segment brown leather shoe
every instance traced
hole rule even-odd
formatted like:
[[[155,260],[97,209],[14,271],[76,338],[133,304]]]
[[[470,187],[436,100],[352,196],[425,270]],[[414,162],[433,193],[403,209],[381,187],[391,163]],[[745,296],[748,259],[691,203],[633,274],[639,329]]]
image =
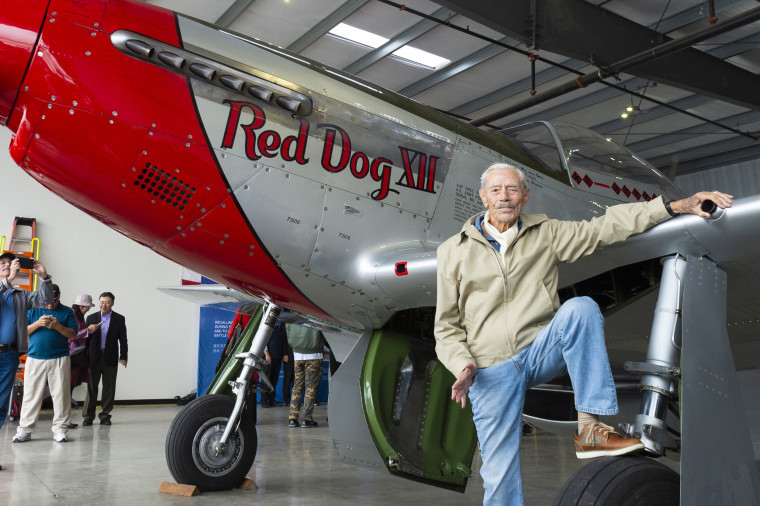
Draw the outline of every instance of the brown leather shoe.
[[[580,435],[575,435],[574,438],[577,458],[582,459],[586,459],[607,456],[617,456],[645,449],[643,443],[637,439],[626,439],[617,434],[612,427],[597,421],[585,426]]]

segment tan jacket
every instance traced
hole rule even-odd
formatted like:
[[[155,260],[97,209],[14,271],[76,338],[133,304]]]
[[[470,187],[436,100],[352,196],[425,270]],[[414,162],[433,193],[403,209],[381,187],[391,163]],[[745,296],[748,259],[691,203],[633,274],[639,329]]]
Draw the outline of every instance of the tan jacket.
[[[641,232],[669,218],[661,197],[648,202],[618,205],[608,208],[606,215],[586,221],[574,222],[549,219],[544,215],[521,215],[522,226],[516,238],[507,249],[505,261],[474,225],[477,215],[466,222],[461,231],[440,245],[437,251],[437,302],[435,327],[436,351],[439,359],[456,377],[470,361],[480,368],[492,366],[508,359],[529,345],[535,338],[541,328],[549,323],[560,306],[558,294],[558,263],[571,262]]]

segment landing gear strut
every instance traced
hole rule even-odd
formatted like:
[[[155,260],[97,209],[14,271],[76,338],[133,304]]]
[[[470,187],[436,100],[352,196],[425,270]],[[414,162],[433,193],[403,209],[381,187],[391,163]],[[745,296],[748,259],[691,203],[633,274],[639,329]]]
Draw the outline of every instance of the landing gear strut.
[[[615,473],[603,471],[604,465],[596,462],[585,467],[573,476],[563,490],[562,504],[584,504],[735,504],[757,504],[760,488],[750,432],[746,420],[727,330],[727,275],[708,257],[676,256],[664,260],[663,272],[646,362],[626,364],[626,370],[641,374],[642,405],[634,424],[622,428],[627,435],[641,439],[650,455],[661,456],[670,448],[681,451],[681,474],[676,482],[666,477],[673,474],[657,463],[656,477],[648,478],[632,488],[622,483]],[[623,486],[639,495],[641,491],[648,490],[650,480],[661,499],[656,502],[631,503],[602,500],[602,489]],[[638,466],[630,456],[610,459],[610,467],[619,466],[628,477],[623,480],[635,482]],[[680,417],[680,434],[666,423],[668,410]],[[586,495],[593,481],[597,493]],[[716,427],[720,427],[722,437],[715,438]],[[674,498],[668,503],[664,502],[666,497]]]
[[[626,436],[641,439],[648,453],[663,456],[666,448],[676,448],[677,442],[669,435],[666,421],[668,404],[677,402],[678,394],[677,388],[680,372],[682,297],[686,259],[677,255],[664,261],[660,289],[653,322],[646,362],[624,364],[628,371],[641,374],[642,403],[640,412],[634,424],[622,428]],[[579,469],[565,484],[555,500],[554,505],[559,506],[582,504],[595,505],[679,505],[680,481],[678,474],[665,466],[648,458],[637,456],[624,456],[599,459]]]
[[[240,340],[243,347],[250,341],[250,350],[236,354],[227,361],[204,396],[189,403],[174,419],[167,434],[166,447],[167,464],[172,475],[178,483],[197,485],[202,491],[228,489],[241,484],[252,465],[257,451],[257,438],[255,426],[255,397],[250,403],[249,398],[258,391],[267,392],[274,390],[266,376],[262,374],[264,363],[264,350],[281,311],[280,307],[270,304],[266,309],[252,339],[254,325],[249,325]],[[259,379],[265,383],[263,389],[257,391],[252,380],[254,371],[259,371]],[[232,377],[239,370],[235,380],[225,380]]]

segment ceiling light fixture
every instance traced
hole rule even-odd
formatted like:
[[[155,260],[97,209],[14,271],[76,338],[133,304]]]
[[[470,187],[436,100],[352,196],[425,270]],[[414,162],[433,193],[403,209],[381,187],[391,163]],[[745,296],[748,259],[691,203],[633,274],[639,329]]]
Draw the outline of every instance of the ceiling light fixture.
[[[339,23],[328,32],[330,35],[364,46],[376,49],[387,43],[389,39],[365,30],[354,27],[344,23]],[[424,67],[434,70],[436,70],[450,63],[448,59],[408,45],[405,45],[392,53],[392,56],[407,63]]]
[[[640,111],[639,107],[631,105],[630,105],[625,108],[625,111],[620,114],[621,119],[626,119],[630,117],[634,116],[640,112]]]

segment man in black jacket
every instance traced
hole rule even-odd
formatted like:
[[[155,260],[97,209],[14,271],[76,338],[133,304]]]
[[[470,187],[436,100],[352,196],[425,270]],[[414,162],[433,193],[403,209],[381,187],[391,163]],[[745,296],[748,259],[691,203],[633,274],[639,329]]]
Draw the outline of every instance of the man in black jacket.
[[[262,408],[266,408],[276,406],[276,387],[279,377],[281,367],[285,365],[285,373],[283,379],[283,399],[287,398],[289,403],[290,391],[290,383],[292,380],[292,374],[288,374],[289,353],[292,354],[292,350],[289,349],[285,327],[282,322],[278,322],[272,332],[265,351],[268,363],[265,367],[264,370],[270,382],[275,388],[273,391],[267,394],[262,394],[260,403]],[[290,364],[292,370],[292,361]]]
[[[111,425],[111,414],[115,397],[117,369],[119,363],[126,368],[128,355],[127,332],[124,316],[111,310],[115,299],[114,293],[104,291],[99,298],[100,312],[88,316],[86,321],[88,325],[93,324],[100,324],[99,328],[90,334],[88,346],[89,354],[89,382],[83,410],[83,426],[89,426],[93,424],[98,393],[98,386],[102,376],[103,388],[101,403],[101,412],[99,416],[101,425]]]

